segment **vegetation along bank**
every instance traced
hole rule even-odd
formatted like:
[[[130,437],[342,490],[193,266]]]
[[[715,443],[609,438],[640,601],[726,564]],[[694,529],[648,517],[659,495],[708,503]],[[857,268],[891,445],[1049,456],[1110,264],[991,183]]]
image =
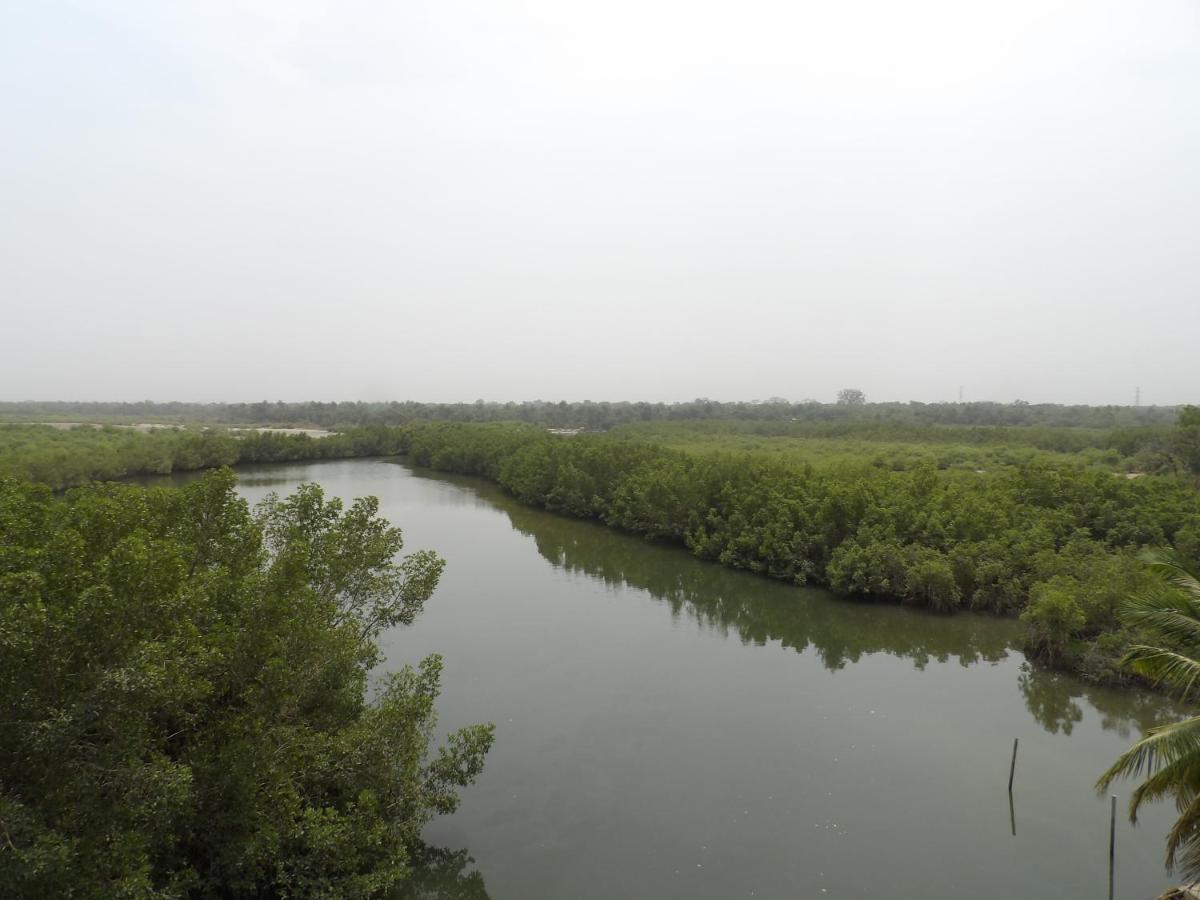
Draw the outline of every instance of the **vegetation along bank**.
[[[908,603],[946,614],[963,608],[1021,617],[1026,626],[1028,651],[1041,661],[1103,681],[1126,679],[1116,662],[1140,635],[1116,616],[1119,602],[1146,587],[1147,572],[1137,556],[1145,548],[1173,545],[1192,559],[1200,554],[1200,496],[1186,473],[1128,479],[1103,468],[1066,465],[1039,456],[991,471],[937,468],[926,462],[898,471],[855,459],[827,459],[821,466],[766,452],[689,452],[617,435],[555,436],[529,426],[428,423],[405,426],[402,444],[413,463],[443,471],[477,475],[497,483],[522,502],[562,514],[594,520],[647,538],[683,545],[696,556],[801,584],[819,584],[862,599]]]
[[[1113,430],[919,425],[909,421],[702,421],[629,424],[606,434],[554,435],[528,424],[421,422],[400,426],[353,427],[330,437],[188,428],[143,432],[116,428],[57,429],[34,425],[0,426],[0,474],[16,475],[60,489],[89,481],[242,464],[407,454],[416,465],[487,478],[526,504],[685,547],[698,557],[792,582],[818,584],[863,599],[908,603],[944,613],[964,608],[1023,618],[1029,652],[1045,663],[1110,682],[1128,678],[1115,663],[1139,635],[1115,615],[1120,600],[1144,588],[1147,575],[1136,555],[1146,547],[1174,546],[1186,557],[1200,557],[1200,494],[1195,490],[1200,428],[1186,408],[1175,425]]]

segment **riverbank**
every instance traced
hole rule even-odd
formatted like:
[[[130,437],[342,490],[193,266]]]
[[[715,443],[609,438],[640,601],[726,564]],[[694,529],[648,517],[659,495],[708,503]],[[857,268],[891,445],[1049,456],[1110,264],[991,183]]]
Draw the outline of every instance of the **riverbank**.
[[[12,475],[45,484],[58,491],[90,482],[257,463],[367,457],[397,454],[402,446],[399,429],[379,427],[354,428],[335,433],[313,429],[176,427],[168,425],[142,428],[86,425],[64,428],[57,424],[0,425],[0,475]]]
[[[439,471],[483,476],[528,505],[602,524],[646,539],[681,546],[697,557],[791,583],[824,585],[845,596],[917,606],[940,614],[966,608],[1024,620],[1027,649],[1044,664],[1106,683],[1130,681],[1115,663],[1136,635],[1121,627],[1114,614],[1117,604],[1144,583],[1137,551],[1146,546],[1200,547],[1200,494],[1173,477],[1114,478],[1109,470],[1061,465],[1041,456],[988,470],[938,468],[920,461],[898,471],[854,459],[824,458],[820,466],[772,451],[690,453],[616,435],[556,435],[534,426],[418,423],[402,427],[356,428],[318,439],[305,434],[188,429],[141,432],[113,428],[62,430],[47,426],[0,426],[0,472],[46,483],[59,490],[92,480],[109,480],[233,465],[402,455]]]
[[[611,436],[552,436],[531,427],[428,423],[403,428],[403,444],[414,463],[442,471],[483,476],[528,505],[604,524],[647,539],[682,546],[698,557],[796,584],[819,584],[845,595],[917,606],[940,613],[969,609],[1022,618],[1029,652],[1044,663],[1100,681],[1119,683],[1130,680],[1115,664],[1137,635],[1116,620],[1117,604],[1147,583],[1137,552],[1146,546],[1200,546],[1200,495],[1177,477],[1120,479],[1109,472],[1058,466],[1039,460],[981,475],[920,466],[903,472],[858,465],[814,467],[752,454],[692,454]]]

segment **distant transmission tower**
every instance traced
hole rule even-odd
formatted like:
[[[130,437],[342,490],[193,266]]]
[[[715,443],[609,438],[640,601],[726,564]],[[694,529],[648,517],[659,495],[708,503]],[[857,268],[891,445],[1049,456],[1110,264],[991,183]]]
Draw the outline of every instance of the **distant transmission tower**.
[[[1134,407],[1140,407],[1140,386],[1135,388]]]
[[[963,388],[960,384],[958,391],[958,402],[961,404],[963,401]]]

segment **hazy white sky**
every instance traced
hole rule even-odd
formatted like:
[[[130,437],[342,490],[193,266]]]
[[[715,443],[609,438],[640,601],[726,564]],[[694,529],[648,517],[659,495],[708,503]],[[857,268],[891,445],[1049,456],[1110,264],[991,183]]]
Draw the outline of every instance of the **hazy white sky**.
[[[0,399],[727,399],[832,397],[849,385],[878,400],[975,399],[1089,402],[1170,403],[1200,400],[1200,4],[1195,0],[936,2],[932,0],[695,0],[339,2],[66,2],[0,2]]]

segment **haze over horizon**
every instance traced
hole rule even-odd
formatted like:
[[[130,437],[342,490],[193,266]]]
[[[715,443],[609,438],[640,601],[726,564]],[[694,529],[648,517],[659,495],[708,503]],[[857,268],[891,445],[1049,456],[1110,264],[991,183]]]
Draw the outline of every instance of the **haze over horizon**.
[[[747,398],[737,397],[650,398],[633,396],[613,398],[599,397],[564,397],[547,395],[527,398],[489,398],[430,400],[417,397],[386,397],[371,399],[356,397],[323,397],[194,398],[138,398],[134,397],[86,399],[67,397],[21,397],[0,399],[0,403],[53,404],[133,404],[146,403],[221,404],[228,405],[268,403],[302,404],[307,403],[404,403],[458,405],[472,405],[480,402],[492,404],[567,403],[621,404],[625,403],[684,404],[700,401],[722,403],[767,404],[779,401],[797,405],[813,402],[829,405],[836,403],[836,397],[820,398],[808,395],[792,397]],[[866,404],[958,404],[987,403],[1010,404],[1017,402],[1068,406],[1173,407],[1193,404],[1149,402],[1079,403],[1056,400],[978,398],[922,400],[918,398],[896,399],[879,398],[866,395]]]
[[[1019,2],[985,7],[943,1],[725,4],[619,0],[596,8],[534,0],[416,2],[98,3],[53,1],[9,7],[0,34],[0,177],[6,201],[0,229],[4,338],[0,355],[0,400],[419,400],[435,402],[537,398],[664,400],[834,397],[841,387],[860,387],[871,401],[978,400],[1113,404],[1173,405],[1200,400],[1200,254],[1200,6],[1192,2]]]

